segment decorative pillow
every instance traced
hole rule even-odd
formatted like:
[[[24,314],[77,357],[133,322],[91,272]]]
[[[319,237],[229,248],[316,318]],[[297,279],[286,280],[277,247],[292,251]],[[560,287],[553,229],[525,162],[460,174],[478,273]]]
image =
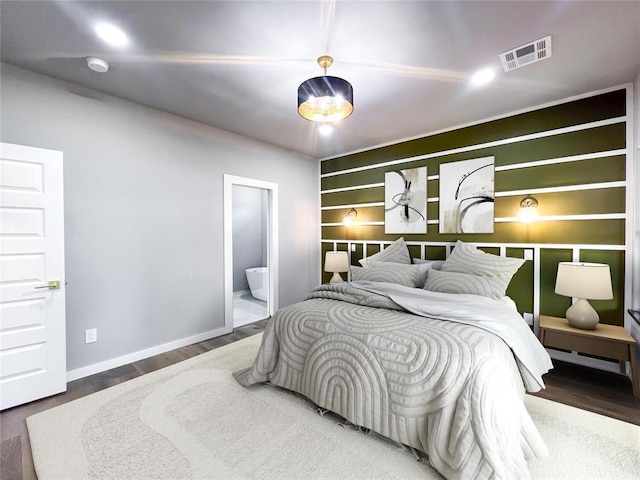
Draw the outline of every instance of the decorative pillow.
[[[422,288],[425,282],[427,277],[427,273],[430,269],[434,267],[432,263],[406,265],[404,264],[389,262],[369,261],[366,268],[370,269],[373,268],[397,268],[401,269],[403,268],[417,271],[416,287]]]
[[[463,273],[474,275],[479,275],[489,277],[507,277],[509,280],[523,264],[526,260],[508,257],[503,257],[487,253],[477,249],[476,247],[462,242],[458,240],[454,249],[448,258],[442,266],[440,271]]]
[[[393,262],[403,264],[411,264],[411,259],[408,248],[403,237],[400,237],[386,248],[375,254],[359,261],[362,266],[367,266],[368,261],[389,262]]]
[[[363,267],[351,266],[351,281],[358,281],[363,280],[365,281],[394,283],[413,288],[423,285],[424,281],[421,284],[419,278],[420,277],[419,266],[411,265],[403,265],[401,266],[392,266],[380,268],[378,267],[371,267],[365,268]]]
[[[471,294],[488,297],[499,300],[505,296],[506,289],[510,280],[508,277],[492,277],[480,276],[462,273],[441,271],[430,269],[423,289],[435,292],[457,294]]]
[[[440,270],[445,261],[446,260],[427,260],[414,257],[413,259],[412,257],[412,263],[415,264],[430,264],[432,268],[436,270]]]

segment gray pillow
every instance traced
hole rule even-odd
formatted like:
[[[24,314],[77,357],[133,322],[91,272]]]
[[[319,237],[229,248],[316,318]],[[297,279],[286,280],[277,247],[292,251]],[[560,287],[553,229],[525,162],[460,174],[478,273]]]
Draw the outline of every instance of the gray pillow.
[[[400,237],[386,248],[375,254],[359,261],[363,266],[367,266],[369,261],[387,262],[391,262],[403,264],[411,264],[411,259],[408,248],[403,237]]]
[[[388,268],[392,267],[401,269],[403,268],[417,271],[416,287],[422,288],[426,280],[428,270],[435,267],[433,263],[418,264],[414,264],[408,265],[390,262],[368,261],[366,268]]]
[[[400,266],[376,267],[367,267],[367,268],[355,266],[350,267],[352,281],[358,281],[362,280],[376,282],[385,282],[398,284],[409,287],[421,287],[425,282],[420,283],[420,270],[418,265],[402,265]]]
[[[445,262],[445,260],[427,260],[414,257],[412,259],[412,263],[415,264],[430,264],[432,268],[436,270],[440,270],[442,266]]]
[[[507,277],[509,281],[516,272],[523,264],[526,260],[514,258],[492,255],[477,249],[475,246],[464,243],[458,240],[454,249],[442,266],[440,270],[446,272],[454,272],[491,277]]]
[[[508,277],[489,277],[453,272],[445,272],[431,269],[428,273],[427,279],[423,289],[435,292],[457,294],[472,294],[500,300],[505,296],[506,289],[510,280]]]

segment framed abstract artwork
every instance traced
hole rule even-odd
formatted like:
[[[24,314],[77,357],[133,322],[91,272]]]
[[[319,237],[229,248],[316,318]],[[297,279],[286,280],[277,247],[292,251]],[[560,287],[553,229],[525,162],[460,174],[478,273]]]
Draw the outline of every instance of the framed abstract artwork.
[[[427,233],[427,166],[418,168],[399,170],[385,173],[385,234],[406,233]]]
[[[494,179],[494,156],[475,159],[441,164],[439,172],[439,230],[440,234],[451,233],[459,234],[468,233],[494,233],[494,202],[495,198]]]

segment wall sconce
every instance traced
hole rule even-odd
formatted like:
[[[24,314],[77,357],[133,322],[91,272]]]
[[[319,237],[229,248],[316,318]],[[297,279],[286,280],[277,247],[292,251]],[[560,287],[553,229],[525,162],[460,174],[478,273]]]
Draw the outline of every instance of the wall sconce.
[[[343,224],[347,227],[351,226],[355,223],[355,219],[357,216],[357,211],[355,208],[351,208],[344,217],[343,220]]]
[[[538,202],[536,198],[528,195],[520,201],[520,208],[517,215],[519,220],[524,223],[531,223],[536,221],[539,215],[537,207],[538,207]]]
[[[559,262],[555,287],[555,293],[565,296],[577,298],[576,302],[567,310],[565,316],[569,324],[575,328],[588,329],[595,329],[599,322],[599,315],[589,303],[587,299],[604,300],[613,299],[612,285],[610,273],[610,268],[608,264],[572,262]]]
[[[329,283],[339,283],[344,281],[339,272],[347,272],[349,269],[348,253],[344,251],[326,251],[324,271],[334,273]]]

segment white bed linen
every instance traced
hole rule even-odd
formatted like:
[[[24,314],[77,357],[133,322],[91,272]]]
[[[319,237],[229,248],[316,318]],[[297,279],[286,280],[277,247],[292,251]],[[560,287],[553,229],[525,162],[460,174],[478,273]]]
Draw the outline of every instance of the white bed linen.
[[[511,310],[492,299],[494,306],[461,298],[452,306],[436,301],[435,312],[443,317],[463,317],[463,322],[436,319],[407,312],[390,298],[399,292],[381,286],[343,283],[320,286],[314,290],[306,301],[280,309],[269,322],[264,332],[263,341],[253,366],[233,374],[239,383],[246,386],[266,382],[300,393],[322,407],[337,413],[351,422],[426,453],[431,465],[449,480],[482,479],[525,479],[530,477],[527,462],[547,455],[546,447],[523,403],[524,387],[520,371],[536,370],[535,363],[521,370],[509,346],[495,334],[474,324],[474,314],[464,309],[480,310],[488,307],[494,313]],[[478,323],[489,325],[500,322],[483,317]],[[505,319],[501,328],[507,331],[509,322]],[[384,295],[372,290],[388,290]],[[423,310],[421,305],[412,305],[417,310]],[[421,303],[414,299],[407,303]]]

